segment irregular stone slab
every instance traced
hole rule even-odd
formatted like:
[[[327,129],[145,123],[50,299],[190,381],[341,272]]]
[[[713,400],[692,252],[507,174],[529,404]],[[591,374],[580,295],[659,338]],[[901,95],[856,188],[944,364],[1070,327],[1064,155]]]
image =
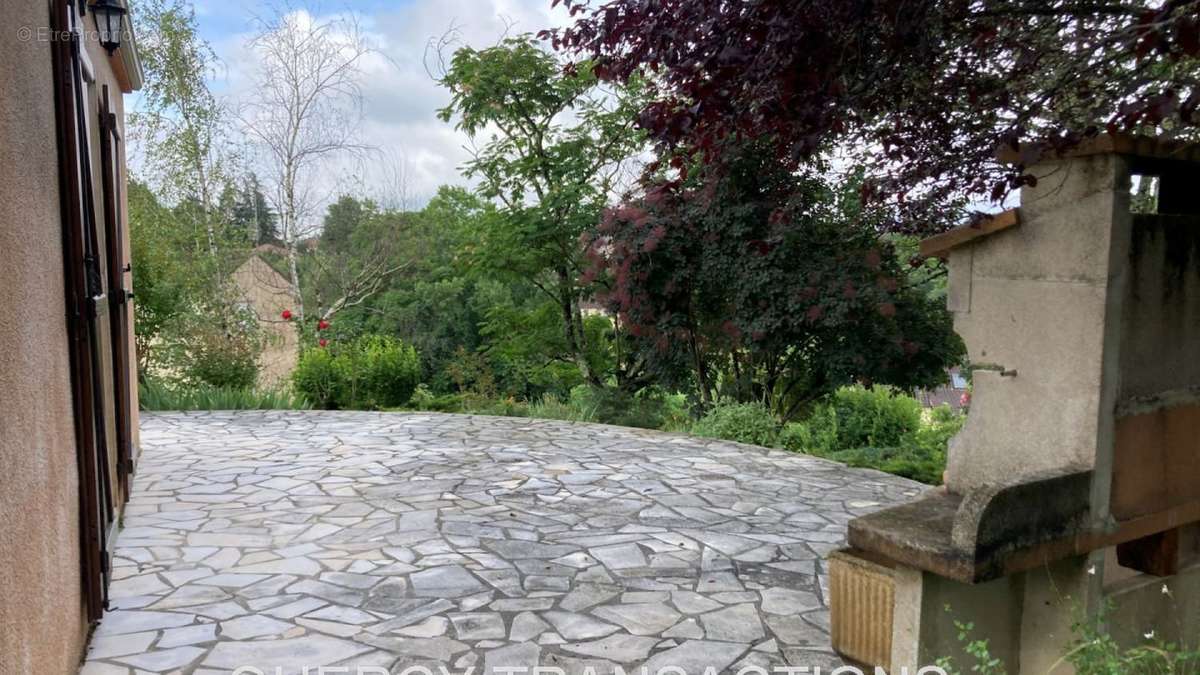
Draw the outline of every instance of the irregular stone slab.
[[[589,642],[575,642],[562,645],[562,649],[573,653],[620,662],[628,663],[641,660],[647,657],[658,641],[656,638],[620,634]]]
[[[195,585],[187,585],[179,588],[152,605],[152,609],[172,609],[213,603],[229,598],[229,594],[220,588]]]
[[[305,597],[273,608],[265,609],[263,613],[282,619],[291,619],[325,606],[329,603],[321,599]]]
[[[671,602],[681,611],[688,614],[698,614],[716,610],[721,608],[722,604],[705,596],[695,592],[689,591],[673,591],[671,594]]]
[[[307,635],[300,638],[280,640],[238,641],[219,641],[203,660],[202,665],[211,668],[232,670],[244,666],[251,666],[273,672],[278,668],[286,675],[300,675],[303,665],[312,668],[331,665],[371,650],[368,646],[345,640],[322,635]]]
[[[479,592],[485,588],[481,582],[463,567],[456,565],[450,565],[421,571],[410,575],[409,582],[412,586],[414,594],[421,597],[444,597],[449,598],[460,597]]]
[[[222,637],[237,640],[273,635],[279,635],[292,628],[292,624],[260,615],[251,615],[221,622],[220,631]]]
[[[189,646],[165,650],[152,651],[136,655],[119,657],[113,660],[145,670],[160,672],[183,668],[195,661],[205,653],[204,649]]]
[[[777,587],[772,587],[761,592],[762,599],[761,606],[762,611],[771,614],[787,615],[802,614],[822,606],[816,594],[810,592]]]
[[[688,618],[662,633],[663,637],[672,638],[701,639],[705,637],[705,632],[693,618]]]
[[[331,605],[321,609],[304,614],[306,618],[356,625],[364,625],[378,622],[379,618],[372,614],[352,607]]]
[[[580,611],[604,602],[620,594],[621,590],[618,586],[587,584],[581,584],[568,593],[560,602],[562,609],[573,612]]]
[[[724,669],[735,661],[747,650],[748,646],[735,643],[690,640],[678,646],[656,654],[643,663],[642,667],[649,673],[655,673],[670,667],[679,668],[688,673],[703,673],[710,668],[717,672],[724,672]]]
[[[559,611],[551,611],[543,613],[543,617],[553,625],[559,634],[569,640],[586,640],[606,636],[620,630],[619,626],[612,625],[582,614]]]
[[[216,631],[218,624],[208,623],[169,629],[162,632],[162,635],[157,644],[159,649],[199,644],[216,640]]]
[[[503,619],[500,614],[493,612],[485,612],[481,613],[470,613],[450,614],[449,618],[455,629],[456,637],[460,640],[480,640],[500,638],[504,638],[507,633]]]
[[[647,560],[639,547],[635,544],[625,544],[613,546],[603,547],[589,549],[589,553],[603,564],[610,569],[616,570],[643,567],[647,566]]]
[[[194,617],[187,614],[168,612],[126,610],[118,610],[106,613],[95,633],[96,637],[140,632],[165,628],[177,627],[194,623]]]
[[[484,655],[484,664],[483,671],[484,675],[499,675],[505,672],[505,669],[519,668],[524,670],[515,672],[530,672],[540,663],[541,649],[537,644],[525,643],[489,650]],[[508,670],[509,675],[514,671]]]
[[[545,667],[555,670],[543,671],[557,675],[560,671],[564,675],[606,675],[619,673],[620,664],[602,659],[586,658],[577,658],[555,653],[551,653],[544,658]],[[632,670],[629,675],[633,675]]]
[[[382,622],[368,628],[368,632],[378,635],[421,621],[429,617],[447,611],[455,606],[446,599],[439,599],[434,601],[425,603],[417,601],[416,605],[391,619]]]
[[[659,634],[679,621],[682,615],[665,605],[658,604],[607,605],[596,609],[591,613],[601,618],[618,624],[634,635],[655,635]]]
[[[526,642],[534,639],[552,627],[535,614],[527,611],[519,614],[513,619],[509,639],[514,642]]]
[[[545,559],[556,558],[573,552],[577,550],[575,546],[547,544],[536,542],[504,540],[497,541],[493,540],[485,540],[482,545],[504,558],[513,560],[526,559]]]
[[[158,636],[156,631],[111,635],[94,638],[88,648],[88,658],[99,659],[130,654],[145,652]]]
[[[736,642],[754,642],[764,637],[765,633],[757,611],[754,605],[748,603],[728,607],[724,609],[701,615],[700,620],[703,625],[708,640]]]
[[[402,628],[396,629],[395,633],[409,637],[428,638],[438,637],[443,635],[447,632],[449,625],[449,621],[445,617],[435,616],[427,619],[417,624]]]
[[[765,618],[767,625],[780,641],[786,645],[794,645],[804,647],[823,647],[828,645],[829,639],[828,634],[821,629],[807,622],[801,616],[789,616],[767,615]]]
[[[378,637],[367,635],[356,638],[370,645],[382,648],[394,653],[446,662],[458,654],[468,649],[468,645],[446,637],[424,638],[412,638]]]

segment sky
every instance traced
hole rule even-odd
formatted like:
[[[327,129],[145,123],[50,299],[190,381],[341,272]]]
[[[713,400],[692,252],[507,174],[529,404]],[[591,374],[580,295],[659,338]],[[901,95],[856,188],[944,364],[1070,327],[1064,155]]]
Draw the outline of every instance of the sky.
[[[446,92],[430,77],[425,64],[428,42],[455,27],[463,43],[479,48],[494,44],[507,30],[511,33],[533,32],[567,23],[566,13],[551,9],[549,0],[295,0],[285,5],[269,0],[193,0],[201,36],[211,45],[221,62],[219,70],[211,79],[210,88],[228,105],[235,108],[239,99],[252,95],[256,56],[247,45],[256,24],[256,17],[268,17],[279,11],[305,11],[317,18],[352,13],[377,52],[364,63],[362,86],[364,110],[360,133],[361,142],[376,149],[394,169],[377,169],[377,163],[345,163],[320,179],[323,191],[331,197],[340,192],[384,193],[395,180],[385,175],[400,166],[404,174],[409,208],[418,208],[443,184],[467,184],[459,169],[469,156],[465,149],[467,137],[436,117],[436,111],[450,100]]]

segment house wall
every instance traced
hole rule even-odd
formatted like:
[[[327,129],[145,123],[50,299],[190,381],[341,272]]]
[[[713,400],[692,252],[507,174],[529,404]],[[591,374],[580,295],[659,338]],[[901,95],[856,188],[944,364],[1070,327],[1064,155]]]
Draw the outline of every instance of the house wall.
[[[253,255],[233,273],[232,277],[244,301],[255,314],[267,342],[259,359],[260,369],[258,380],[260,386],[270,388],[285,384],[297,365],[299,353],[299,337],[296,324],[281,320],[282,310],[294,308],[296,303],[289,281],[257,255]]]
[[[0,182],[0,344],[0,571],[0,674],[75,672],[85,639],[79,558],[78,485],[68,350],[51,53],[50,42],[6,40],[6,54],[0,64]],[[50,18],[47,1],[5,3],[6,20],[12,28],[47,26]]]
[[[77,672],[87,637],[81,574],[79,481],[69,351],[53,69],[48,29],[52,0],[5,4],[6,16],[18,39],[8,41],[6,57],[0,60],[0,174],[0,344],[0,590],[0,675]],[[97,96],[107,84],[113,111],[123,120],[122,92],[105,51],[93,41],[86,46],[97,75],[90,92],[94,174],[98,196],[100,187]],[[136,371],[119,374],[133,384],[133,441],[137,448]],[[121,211],[126,223],[123,247],[130,252],[124,189]],[[134,359],[131,314],[129,355]],[[119,495],[114,464],[113,495]],[[26,26],[31,32],[29,40],[21,37]]]

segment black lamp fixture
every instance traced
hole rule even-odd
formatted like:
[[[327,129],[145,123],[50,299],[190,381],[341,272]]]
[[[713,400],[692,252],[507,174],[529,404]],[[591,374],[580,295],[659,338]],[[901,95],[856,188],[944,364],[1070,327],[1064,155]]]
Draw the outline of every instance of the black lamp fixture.
[[[124,24],[128,9],[118,0],[97,0],[89,7],[94,13],[100,44],[111,54],[120,46],[124,33]]]

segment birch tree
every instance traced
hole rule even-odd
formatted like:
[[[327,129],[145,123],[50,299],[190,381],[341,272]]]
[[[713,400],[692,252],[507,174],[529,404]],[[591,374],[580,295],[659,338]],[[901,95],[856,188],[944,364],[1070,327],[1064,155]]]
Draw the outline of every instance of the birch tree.
[[[318,180],[321,169],[339,158],[363,149],[356,136],[362,116],[361,78],[364,58],[372,52],[358,24],[351,18],[318,19],[301,10],[261,21],[257,36],[249,43],[259,62],[252,96],[239,111],[246,135],[260,149],[263,165],[262,172],[279,219],[280,231],[286,251],[290,280],[296,292],[298,318],[303,322],[305,313],[298,258],[301,245],[316,234],[320,225],[314,221],[315,210],[323,200]]]
[[[181,0],[146,0],[138,3],[134,16],[138,19],[139,51],[146,74],[141,104],[131,116],[131,128],[143,145],[147,167],[164,195],[175,202],[192,202],[199,222],[195,224],[202,235],[210,257],[216,258],[218,242],[214,213],[230,161],[228,153],[219,141],[227,130],[228,112],[209,89],[208,80],[219,63],[209,44],[199,37],[194,11]]]

